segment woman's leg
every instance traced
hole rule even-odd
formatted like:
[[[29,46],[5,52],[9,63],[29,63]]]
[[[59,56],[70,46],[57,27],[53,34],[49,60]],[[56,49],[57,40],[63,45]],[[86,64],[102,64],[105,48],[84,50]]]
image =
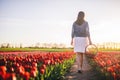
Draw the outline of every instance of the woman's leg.
[[[80,67],[82,71],[83,61],[83,53],[79,53],[80,57]]]
[[[76,55],[76,59],[78,66],[78,70],[82,70],[83,62],[83,53],[77,52]]]
[[[78,52],[76,54],[76,58],[78,70],[80,70],[80,56]]]

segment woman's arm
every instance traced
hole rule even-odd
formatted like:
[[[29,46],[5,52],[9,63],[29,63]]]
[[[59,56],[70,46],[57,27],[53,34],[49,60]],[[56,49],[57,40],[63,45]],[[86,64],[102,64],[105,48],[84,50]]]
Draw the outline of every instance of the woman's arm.
[[[87,25],[87,32],[89,43],[90,46],[92,43],[90,35],[89,26],[88,22]]]
[[[73,37],[71,40],[71,45],[73,45]]]
[[[74,23],[72,27],[71,38],[71,45],[73,45],[73,41],[74,35]]]
[[[90,36],[88,36],[89,44],[90,46],[92,43]]]

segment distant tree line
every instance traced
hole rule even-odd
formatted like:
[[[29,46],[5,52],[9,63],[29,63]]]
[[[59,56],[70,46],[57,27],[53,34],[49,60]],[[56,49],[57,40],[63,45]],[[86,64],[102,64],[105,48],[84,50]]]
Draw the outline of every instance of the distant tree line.
[[[21,43],[16,45],[8,43],[2,43],[4,44],[0,44],[0,48],[74,48],[72,47],[73,46],[69,47],[62,43],[59,44],[55,43],[37,43],[30,46],[25,46]],[[106,42],[104,43],[98,43],[96,44],[99,49],[120,49],[120,43],[110,42]]]
[[[66,45],[62,43],[61,44],[53,43],[37,43],[33,45],[29,46],[23,46],[23,44],[19,44],[15,45],[8,43],[4,43],[0,45],[0,48],[66,48]]]

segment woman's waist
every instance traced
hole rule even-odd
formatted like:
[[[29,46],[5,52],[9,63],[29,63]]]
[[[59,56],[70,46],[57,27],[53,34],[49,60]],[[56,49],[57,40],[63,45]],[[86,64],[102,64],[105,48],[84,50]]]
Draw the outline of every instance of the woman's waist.
[[[83,34],[76,34],[78,35],[74,35],[74,37],[87,37],[87,35]]]

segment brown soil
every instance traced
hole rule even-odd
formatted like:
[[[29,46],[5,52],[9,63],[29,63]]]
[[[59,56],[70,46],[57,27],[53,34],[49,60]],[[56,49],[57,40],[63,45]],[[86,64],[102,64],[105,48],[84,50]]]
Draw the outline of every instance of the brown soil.
[[[74,63],[70,70],[70,72],[65,75],[65,80],[98,80],[96,75],[95,70],[94,72],[92,68],[89,64],[86,56],[84,54],[84,58],[83,67],[82,73],[78,73],[77,70],[77,66],[76,62]]]

